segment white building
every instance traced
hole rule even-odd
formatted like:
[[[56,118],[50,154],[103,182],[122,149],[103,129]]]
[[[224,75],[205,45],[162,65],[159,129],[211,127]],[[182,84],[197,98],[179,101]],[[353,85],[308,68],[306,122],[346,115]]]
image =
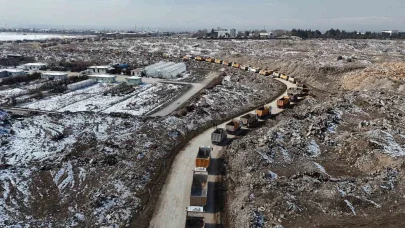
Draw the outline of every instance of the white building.
[[[159,77],[158,73],[159,71],[160,70],[171,66],[176,64],[173,62],[160,62],[154,66],[145,68],[145,72],[148,77]]]
[[[114,83],[116,80],[116,76],[112,75],[102,74],[93,74],[95,75],[90,75],[88,76],[89,78],[94,80],[98,82],[105,83]]]
[[[168,67],[161,69],[158,71],[158,75],[159,77],[168,79],[172,78],[176,78],[177,76],[178,75],[183,73],[186,72],[186,64],[184,63],[179,63],[172,65]]]
[[[230,29],[230,36],[233,38],[235,38],[237,34],[236,31],[236,29]]]
[[[108,74],[109,72],[110,71],[114,69],[110,66],[91,66],[87,68],[90,73],[103,74]]]
[[[27,75],[27,71],[26,73],[23,69],[19,69],[17,68],[15,69],[0,69],[0,78],[3,77],[10,77],[25,76]]]
[[[66,79],[68,78],[68,74],[63,72],[44,72],[41,74],[41,78],[43,79],[52,80],[61,80]]]
[[[34,71],[42,70],[47,68],[47,64],[45,63],[29,63],[25,64],[21,67],[25,70],[29,70]]]
[[[273,37],[273,33],[271,32],[267,32],[265,33],[260,33],[260,38],[269,39],[267,38],[272,38]]]
[[[142,84],[142,78],[137,76],[131,76],[133,77],[128,77],[126,78],[128,86],[129,85],[137,85]]]

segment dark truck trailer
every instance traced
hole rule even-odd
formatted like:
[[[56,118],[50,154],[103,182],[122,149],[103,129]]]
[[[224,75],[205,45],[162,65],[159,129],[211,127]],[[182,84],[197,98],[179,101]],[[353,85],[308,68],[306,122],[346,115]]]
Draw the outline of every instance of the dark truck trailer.
[[[203,207],[199,207],[191,206],[187,208],[186,207],[187,214],[185,228],[205,228],[204,213]]]
[[[252,126],[258,122],[258,119],[256,114],[254,114],[248,113],[250,114],[247,114],[241,117],[240,119],[243,125],[248,126],[248,127]]]
[[[216,128],[214,132],[212,132],[211,136],[211,140],[213,144],[219,144],[223,142],[227,137],[227,134],[226,129],[220,128]]]
[[[190,206],[200,206],[204,207],[207,203],[208,183],[208,172],[204,171],[194,171],[193,174],[193,179],[191,188],[190,201]]]
[[[236,133],[241,127],[240,122],[235,120],[231,120],[233,121],[228,122],[225,126],[228,133],[233,134],[231,133]]]

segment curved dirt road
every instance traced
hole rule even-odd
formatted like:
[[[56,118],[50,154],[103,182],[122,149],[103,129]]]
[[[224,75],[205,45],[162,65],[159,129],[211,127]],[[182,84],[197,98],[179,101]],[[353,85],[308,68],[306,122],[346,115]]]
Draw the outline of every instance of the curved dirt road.
[[[167,179],[164,186],[150,224],[150,228],[179,228],[185,226],[186,216],[185,208],[189,206],[190,198],[190,191],[192,183],[192,171],[195,167],[195,160],[199,146],[211,146],[213,147],[212,158],[215,159],[218,153],[223,148],[220,146],[212,146],[211,139],[211,134],[214,128],[211,128],[191,140],[187,146],[183,150],[179,152],[174,161]],[[272,113],[278,114],[284,110],[277,108],[276,102],[278,98],[287,95],[287,90],[282,95],[267,105],[272,105]],[[216,214],[207,214],[205,216],[208,223],[216,223]],[[275,79],[287,85],[287,89],[296,85],[294,83],[279,79]],[[219,128],[224,128],[227,122],[218,125]],[[209,182],[216,177],[209,175]],[[256,111],[254,110],[247,113],[253,113]],[[232,138],[232,136],[228,134],[228,138]]]

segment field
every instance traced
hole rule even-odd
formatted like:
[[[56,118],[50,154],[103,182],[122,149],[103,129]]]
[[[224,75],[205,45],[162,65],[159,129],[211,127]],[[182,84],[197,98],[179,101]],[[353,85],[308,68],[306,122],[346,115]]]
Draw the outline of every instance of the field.
[[[33,101],[29,103],[20,105],[19,107],[40,110],[62,112],[78,112],[87,111],[109,113],[125,113],[135,115],[144,115],[152,110],[156,109],[170,101],[170,99],[181,93],[182,85],[160,84],[151,84],[134,87],[134,91],[128,94],[122,94],[114,95],[105,93],[118,86],[118,84],[98,84],[82,89],[58,95],[47,97],[43,99]]]

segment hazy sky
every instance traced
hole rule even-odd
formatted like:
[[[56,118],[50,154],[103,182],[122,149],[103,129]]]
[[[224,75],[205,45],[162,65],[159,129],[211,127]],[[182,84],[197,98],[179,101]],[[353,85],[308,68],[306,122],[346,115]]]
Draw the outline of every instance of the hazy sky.
[[[177,29],[195,29],[219,27],[241,29],[254,28],[279,29],[306,28],[325,30],[333,27],[348,30],[370,30],[377,31],[383,29],[395,29],[404,30],[405,20],[405,0],[86,0],[0,0],[0,27],[7,26],[34,26],[46,25],[87,28],[93,27],[102,28],[132,28],[136,25],[138,29],[145,27],[162,28],[170,30]]]

